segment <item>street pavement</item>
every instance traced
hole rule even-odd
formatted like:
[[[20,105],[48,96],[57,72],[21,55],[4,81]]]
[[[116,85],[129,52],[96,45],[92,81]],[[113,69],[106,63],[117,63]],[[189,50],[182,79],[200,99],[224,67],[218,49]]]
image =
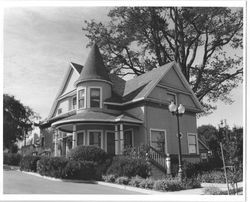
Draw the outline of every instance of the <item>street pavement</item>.
[[[108,194],[113,195],[113,194],[117,195],[122,194],[122,195],[126,194],[132,194],[137,195],[143,193],[134,192],[126,190],[110,187],[89,182],[89,183],[64,182],[62,181],[54,181],[31,175],[19,171],[11,170],[3,170],[3,188],[4,194]]]

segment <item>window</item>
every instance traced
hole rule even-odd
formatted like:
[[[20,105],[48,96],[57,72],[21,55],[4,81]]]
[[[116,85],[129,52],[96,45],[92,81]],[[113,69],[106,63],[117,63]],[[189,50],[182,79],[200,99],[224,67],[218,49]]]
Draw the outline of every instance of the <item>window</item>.
[[[188,150],[190,154],[196,154],[197,152],[197,139],[196,134],[188,134]]]
[[[81,132],[77,133],[77,146],[82,145],[83,145],[84,132]]]
[[[72,109],[76,109],[76,97],[73,97],[72,100]]]
[[[173,102],[172,101],[176,104],[177,103],[176,100],[176,95],[172,93],[167,93],[167,99],[169,102]]]
[[[82,89],[78,91],[78,95],[79,105],[79,109],[84,108],[86,108],[85,104],[86,90],[84,89]]]
[[[102,133],[99,131],[89,131],[89,145],[93,145],[101,148],[101,141]]]
[[[43,136],[41,139],[41,147],[44,147],[45,145],[45,138]]]
[[[90,88],[90,107],[96,107],[101,108],[101,100],[100,102],[101,98],[101,93],[100,88]]]
[[[57,111],[58,114],[61,114],[62,112],[62,108],[59,108]]]
[[[162,153],[165,153],[165,144],[166,146],[165,142],[166,140],[165,135],[165,131],[163,130],[157,130],[153,129],[152,131],[151,129],[151,146],[157,150]]]
[[[124,133],[124,148],[132,147],[133,142],[132,141],[132,130],[125,130]]]

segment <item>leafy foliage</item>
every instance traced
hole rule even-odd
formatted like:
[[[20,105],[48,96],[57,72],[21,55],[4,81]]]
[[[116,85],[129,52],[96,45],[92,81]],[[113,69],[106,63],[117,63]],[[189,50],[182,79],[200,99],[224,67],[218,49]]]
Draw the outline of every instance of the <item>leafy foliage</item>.
[[[19,166],[20,162],[22,158],[22,155],[17,153],[4,153],[3,158],[3,163],[7,165]]]
[[[20,164],[20,170],[29,171],[36,172],[37,170],[37,161],[41,158],[38,156],[24,156],[21,161]]]
[[[108,157],[107,153],[103,150],[102,149],[95,146],[87,146],[81,145],[74,148],[70,151],[69,157],[74,160],[87,161],[92,161],[100,163],[104,162]]]
[[[150,167],[149,166],[145,160],[141,159],[136,159],[125,156],[115,156],[113,159],[112,163],[108,169],[107,172],[107,174],[113,174],[119,176],[123,176],[132,177],[137,175],[142,177],[145,178],[149,176]]]
[[[6,148],[10,149],[17,141],[17,140],[21,140],[24,138],[24,134],[27,134],[28,131],[32,130],[32,121],[35,119],[39,118],[39,117],[32,109],[27,106],[25,106],[19,101],[15,99],[15,97],[4,93],[3,98],[4,115],[3,117],[4,121],[3,132],[3,136],[4,148]]]
[[[90,21],[86,21],[83,30],[90,41],[88,46],[96,42],[101,49],[105,63],[109,69],[119,75],[123,75],[132,74],[139,75],[172,61],[177,61],[180,65],[182,71],[193,90],[208,112],[216,108],[211,104],[218,100],[228,102],[232,101],[229,95],[230,91],[237,86],[242,79],[243,68],[242,67],[242,44],[243,10],[239,8],[232,9],[224,7],[123,7],[119,7],[109,11],[110,22],[106,24],[100,22]],[[229,49],[231,54],[226,54]]]
[[[66,158],[62,157],[43,157],[38,161],[37,166],[37,171],[42,175],[58,178],[66,179],[70,179],[89,180],[98,179],[97,174],[96,176],[96,171],[95,166],[96,168],[96,163],[87,161],[78,161],[70,160]]]

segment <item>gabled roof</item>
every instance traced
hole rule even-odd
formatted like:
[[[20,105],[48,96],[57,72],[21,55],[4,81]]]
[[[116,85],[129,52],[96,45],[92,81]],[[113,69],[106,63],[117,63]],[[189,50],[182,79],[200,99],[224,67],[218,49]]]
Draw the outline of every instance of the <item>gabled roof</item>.
[[[83,68],[83,66],[82,65],[71,62],[71,65],[78,73],[80,75]]]
[[[163,65],[163,66],[154,69],[146,73],[132,79],[124,82],[122,83],[124,86],[122,87],[123,91],[116,92],[116,94],[120,96],[120,103],[124,102],[128,102],[134,100],[140,100],[145,98],[153,89],[171,68],[174,64],[174,62]],[[116,102],[113,98],[106,100],[106,102]],[[114,81],[113,86],[117,85]],[[121,86],[121,82],[119,85]],[[118,100],[117,97],[116,100]]]
[[[106,81],[111,83],[107,70],[104,64],[103,59],[100,53],[99,49],[96,44],[94,44],[89,54],[83,69],[81,72],[80,76],[76,82],[75,81],[75,85],[76,85],[81,82],[85,81],[94,80],[101,80]]]

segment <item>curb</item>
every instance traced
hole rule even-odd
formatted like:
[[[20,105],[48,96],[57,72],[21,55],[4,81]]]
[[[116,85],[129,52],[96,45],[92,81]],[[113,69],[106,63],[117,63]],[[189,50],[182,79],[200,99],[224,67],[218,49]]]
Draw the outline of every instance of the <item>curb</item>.
[[[97,181],[89,180],[79,180],[63,179],[55,178],[53,177],[43,176],[37,173],[24,171],[18,170],[19,171],[24,173],[27,174],[31,175],[45,179],[53,181],[68,182],[83,183],[88,183],[97,184]]]
[[[144,189],[130,186],[122,185],[111,183],[101,181],[97,181],[97,184],[107,186],[121,189],[130,191],[139,192],[145,194],[162,194],[171,193],[169,192],[162,192],[151,190]]]

